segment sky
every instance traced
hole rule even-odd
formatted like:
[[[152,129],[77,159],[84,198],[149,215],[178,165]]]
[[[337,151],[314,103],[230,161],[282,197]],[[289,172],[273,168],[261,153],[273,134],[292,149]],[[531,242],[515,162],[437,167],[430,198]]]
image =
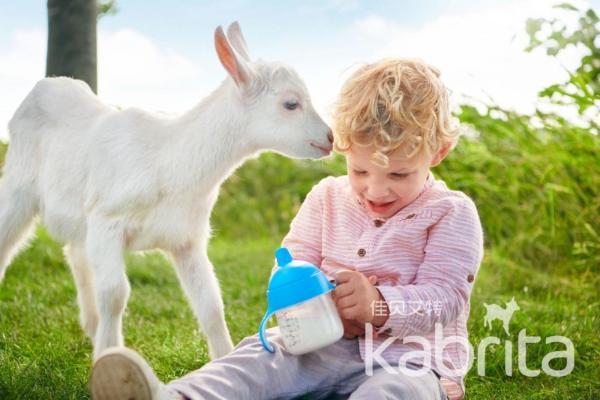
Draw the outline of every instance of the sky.
[[[537,93],[544,86],[567,79],[566,70],[576,67],[582,50],[571,49],[559,58],[549,58],[541,49],[528,54],[523,51],[528,42],[524,29],[526,18],[558,16],[569,26],[576,20],[551,6],[558,3],[547,0],[421,0],[381,0],[377,1],[355,0],[256,1],[244,0],[220,1],[196,0],[117,0],[118,13],[101,18],[98,24],[98,93],[101,99],[111,104],[171,112],[182,112],[192,107],[220,84],[226,75],[214,52],[213,32],[217,26],[239,21],[252,58],[283,62],[295,68],[306,83],[316,108],[327,121],[337,93],[344,80],[359,65],[386,57],[419,57],[442,71],[442,78],[451,91],[453,103],[489,101],[523,112],[532,112]],[[0,0],[0,139],[7,140],[7,123],[21,101],[45,72],[47,29],[46,2],[41,0]],[[600,9],[600,0],[577,0],[570,2],[581,8]]]

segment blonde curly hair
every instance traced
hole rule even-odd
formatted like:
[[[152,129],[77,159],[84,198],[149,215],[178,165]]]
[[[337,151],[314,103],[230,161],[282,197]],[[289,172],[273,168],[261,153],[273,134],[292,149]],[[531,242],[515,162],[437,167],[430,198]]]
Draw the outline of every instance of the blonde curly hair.
[[[334,147],[337,152],[344,153],[353,145],[364,147],[375,146],[375,151],[371,159],[378,164],[386,166],[389,161],[389,155],[399,149],[403,157],[410,158],[419,154],[432,155],[448,144],[455,146],[459,136],[458,126],[452,117],[449,108],[448,91],[439,78],[440,71],[418,59],[385,59],[375,63],[366,65],[358,69],[344,84],[334,109],[333,118],[335,142]]]

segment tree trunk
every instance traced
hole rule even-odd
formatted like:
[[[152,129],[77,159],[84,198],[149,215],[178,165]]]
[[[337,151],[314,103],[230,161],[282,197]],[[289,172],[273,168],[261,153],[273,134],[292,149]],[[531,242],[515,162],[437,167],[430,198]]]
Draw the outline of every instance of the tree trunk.
[[[67,76],[83,80],[90,86],[93,91],[97,93],[97,45],[96,32],[98,12],[97,0],[48,0],[47,4],[48,14],[48,42],[46,76]]]

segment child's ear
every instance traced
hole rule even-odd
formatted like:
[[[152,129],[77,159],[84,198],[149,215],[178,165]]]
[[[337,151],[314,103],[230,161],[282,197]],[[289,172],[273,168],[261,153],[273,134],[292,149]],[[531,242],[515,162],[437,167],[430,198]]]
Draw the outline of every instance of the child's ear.
[[[443,160],[448,154],[452,148],[453,147],[453,143],[447,143],[442,146],[442,147],[435,155],[431,161],[430,163],[430,167],[434,167],[440,164]]]

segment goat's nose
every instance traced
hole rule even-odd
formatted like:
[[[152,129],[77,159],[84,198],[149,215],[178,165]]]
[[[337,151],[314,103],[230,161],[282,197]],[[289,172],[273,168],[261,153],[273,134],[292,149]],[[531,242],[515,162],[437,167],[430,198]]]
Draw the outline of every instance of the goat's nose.
[[[333,143],[333,138],[334,140],[331,128],[328,132],[327,136],[330,143]]]

